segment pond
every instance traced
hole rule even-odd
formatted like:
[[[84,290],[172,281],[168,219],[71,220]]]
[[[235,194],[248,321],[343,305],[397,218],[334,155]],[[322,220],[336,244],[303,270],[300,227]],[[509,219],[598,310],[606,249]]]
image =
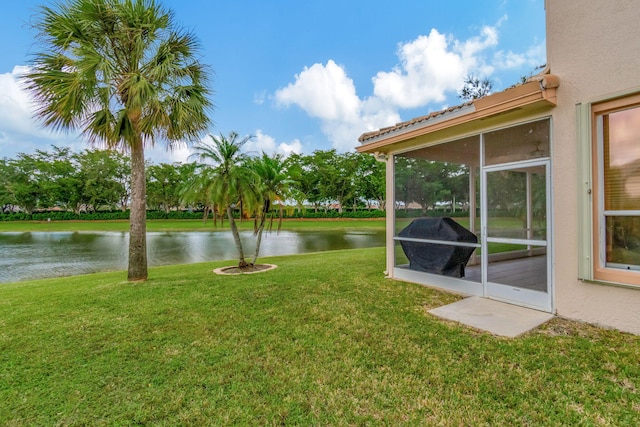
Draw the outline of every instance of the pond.
[[[21,232],[17,233],[0,233],[0,283],[5,283],[33,279],[77,275],[105,271],[126,270],[127,266],[129,236],[127,232]],[[237,259],[237,254],[231,232],[147,232],[148,261],[150,266],[180,264]],[[332,250],[385,246],[385,231],[287,231],[264,233],[259,259],[266,256],[287,255]],[[255,239],[251,232],[242,232],[242,238],[245,243],[246,258],[250,260],[255,249]]]

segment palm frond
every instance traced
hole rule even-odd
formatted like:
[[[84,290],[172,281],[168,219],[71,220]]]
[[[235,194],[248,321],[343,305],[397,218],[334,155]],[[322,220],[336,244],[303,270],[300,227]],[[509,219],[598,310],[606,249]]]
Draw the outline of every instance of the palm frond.
[[[211,108],[208,70],[196,59],[200,46],[194,34],[176,27],[172,13],[153,0],[71,0],[54,6],[42,6],[35,26],[38,30],[43,51],[34,55],[31,71],[24,76],[28,90],[33,94],[37,104],[36,115],[42,125],[57,130],[68,131],[79,129],[93,142],[103,142],[110,146],[125,146],[140,138],[150,144],[159,139],[171,146],[178,141],[196,140],[209,124],[208,114]],[[107,132],[106,117],[119,117]]]

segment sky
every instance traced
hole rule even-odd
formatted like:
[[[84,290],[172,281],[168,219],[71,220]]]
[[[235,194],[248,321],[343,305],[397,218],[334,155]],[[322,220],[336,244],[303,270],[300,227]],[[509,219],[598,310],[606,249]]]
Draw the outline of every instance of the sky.
[[[166,7],[173,10],[177,24],[196,35],[202,47],[200,61],[213,70],[211,125],[206,134],[227,135],[233,130],[242,136],[253,136],[245,149],[253,152],[310,154],[315,150],[354,151],[361,134],[462,103],[458,95],[468,74],[493,80],[494,92],[508,88],[546,62],[544,0],[454,0],[445,2],[428,0],[158,0]],[[54,133],[42,127],[33,118],[33,103],[18,79],[40,47],[35,41],[35,31],[30,25],[40,5],[51,3],[47,0],[0,0],[0,158],[49,149],[53,145],[81,150],[89,146],[80,134]],[[160,143],[147,151],[147,158],[156,163],[186,161],[189,154],[188,146],[170,152]]]

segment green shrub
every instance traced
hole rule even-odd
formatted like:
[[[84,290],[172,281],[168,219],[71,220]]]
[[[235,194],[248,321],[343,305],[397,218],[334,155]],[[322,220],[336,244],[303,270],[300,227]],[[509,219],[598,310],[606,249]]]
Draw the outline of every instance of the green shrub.
[[[298,211],[298,210],[290,215],[285,214],[284,218],[303,218],[312,219],[335,218],[384,218],[386,214],[385,211],[377,210],[365,210],[363,209],[354,211],[350,210],[346,210],[340,213],[337,210],[321,211],[316,212],[312,210],[307,210],[303,212]]]
[[[77,214],[73,212],[67,211],[36,212],[32,214],[18,213],[0,214],[0,221],[45,221],[50,220],[55,221],[78,220],[90,221],[93,220],[129,220],[129,211],[119,211],[99,211]],[[203,215],[203,211],[172,211],[168,213],[161,211],[147,211],[147,219],[153,220],[156,219],[202,219]]]

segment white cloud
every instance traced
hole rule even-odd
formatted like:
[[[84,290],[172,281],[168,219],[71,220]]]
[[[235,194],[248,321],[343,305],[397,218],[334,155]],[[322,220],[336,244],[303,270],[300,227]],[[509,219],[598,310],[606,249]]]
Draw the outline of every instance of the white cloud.
[[[165,163],[171,164],[176,162],[181,163],[186,163],[190,162],[188,158],[191,153],[190,147],[185,143],[172,145],[172,146],[169,150],[165,144],[161,143],[145,149],[145,157],[149,160],[156,164]]]
[[[20,80],[20,76],[29,70],[27,66],[15,66],[12,72],[0,74],[0,157],[12,157],[18,153],[30,153],[38,149],[48,150],[51,145],[68,146],[75,150],[84,148],[83,143],[78,137],[78,133],[53,132],[41,126],[34,118],[34,106],[32,98]]]
[[[301,143],[298,139],[294,139],[291,143],[280,143],[278,147],[278,153],[282,153],[285,158],[292,154],[298,154],[302,153],[303,148]]]
[[[498,43],[498,38],[497,27],[485,26],[481,29],[481,35],[473,37],[466,41],[462,42],[456,40],[454,43],[455,50],[459,52],[463,58],[475,63],[478,59],[477,55],[484,50],[496,46]]]
[[[394,125],[401,121],[400,115],[395,107],[384,102],[379,98],[373,97],[365,99],[362,105],[362,114],[361,121],[364,125],[362,129],[364,132],[376,130],[382,127],[387,126]]]
[[[384,103],[378,98],[374,97],[370,97],[361,102],[360,114],[352,120],[329,120],[322,123],[322,130],[332,143],[333,148],[341,152],[354,150],[359,145],[358,138],[364,132],[376,130],[382,127],[393,125],[401,121],[400,116],[394,107]]]
[[[317,63],[309,67],[305,67],[301,73],[295,76],[296,81],[276,91],[275,100],[280,105],[288,106],[293,104],[299,106],[310,116],[321,119],[321,130],[332,143],[333,147],[340,151],[352,150],[357,144],[357,139],[363,132],[398,122],[399,116],[395,110],[387,108],[376,100],[362,100],[357,96],[355,86],[352,79],[348,77],[344,69],[333,61],[329,60],[326,65]],[[377,104],[379,108],[372,108],[372,104]]]
[[[494,55],[493,63],[497,68],[504,69],[509,69],[521,67],[523,65],[527,62],[526,56],[523,54],[517,54],[511,51],[506,52],[502,51],[497,51]]]
[[[482,59],[482,52],[497,45],[498,39],[496,27],[484,26],[479,35],[464,41],[455,40],[433,29],[427,37],[423,35],[412,41],[400,46],[397,53],[401,63],[389,72],[380,72],[373,78],[374,92],[376,96],[400,108],[414,108],[434,102],[444,102],[448,92],[456,91],[461,85],[465,76],[471,72],[480,76],[489,75],[494,69]]]
[[[527,58],[528,64],[536,67],[546,64],[547,59],[546,52],[546,40],[533,45],[528,49],[526,54]]]
[[[244,147],[244,151],[256,154],[263,152],[270,154],[281,154],[286,157],[293,153],[302,153],[302,145],[300,141],[296,139],[289,143],[282,142],[278,144],[275,139],[271,136],[263,133],[262,130],[258,129],[253,138],[246,143]]]
[[[0,112],[0,125],[4,131],[16,131],[25,133],[29,133],[33,127],[31,99],[20,83],[19,76],[26,72],[29,68],[21,66],[16,66],[11,73],[0,74]]]
[[[254,102],[256,105],[260,105],[264,104],[265,100],[267,97],[267,91],[265,90],[262,91],[254,94]]]
[[[502,70],[515,69],[525,66],[533,70],[546,62],[546,46],[544,41],[530,47],[525,53],[515,53],[510,50],[506,52],[502,50],[495,51],[492,61],[492,65],[496,68]]]
[[[360,106],[360,100],[356,94],[355,86],[342,67],[336,64],[333,60],[329,60],[325,66],[317,63],[309,67],[305,67],[301,73],[295,76],[295,81],[284,88],[277,90],[275,94],[276,101],[282,105],[288,106],[292,104],[298,105],[311,116],[326,120],[354,120],[358,117]]]
[[[516,69],[522,66],[527,66],[533,69],[545,61],[544,43],[532,46],[525,54],[495,50],[499,43],[499,28],[509,18],[505,15],[493,26],[483,26],[478,34],[465,40],[459,40],[451,35],[443,34],[433,28],[428,35],[422,35],[411,41],[399,45],[397,52],[399,64],[390,71],[380,71],[373,78],[373,95],[369,97],[358,97],[354,83],[343,67],[330,60],[325,64],[317,63],[302,70],[291,83],[275,92],[274,98],[277,104],[283,106],[297,105],[310,116],[320,120],[322,133],[332,142],[333,147],[341,151],[351,150],[358,145],[357,139],[362,133],[393,125],[401,121],[398,110],[421,107],[435,104],[439,106],[446,105],[462,86],[465,76],[472,74],[482,78],[491,77],[497,70]]]
[[[295,77],[295,81],[275,92],[275,99],[278,104],[286,106],[297,105],[312,117],[320,119],[322,131],[339,151],[351,150],[358,145],[357,138],[365,132],[396,124],[401,121],[398,109],[421,107],[433,102],[444,103],[450,93],[454,93],[461,87],[465,76],[472,72],[477,75],[484,76],[491,74],[495,68],[484,60],[485,52],[498,44],[497,27],[484,26],[478,35],[462,42],[432,29],[428,36],[423,35],[410,42],[400,45],[397,52],[401,63],[389,72],[380,71],[373,78],[374,96],[362,99],[357,95],[354,83],[341,66],[330,60],[325,65],[318,63],[306,68]],[[504,21],[506,16],[498,24]]]

